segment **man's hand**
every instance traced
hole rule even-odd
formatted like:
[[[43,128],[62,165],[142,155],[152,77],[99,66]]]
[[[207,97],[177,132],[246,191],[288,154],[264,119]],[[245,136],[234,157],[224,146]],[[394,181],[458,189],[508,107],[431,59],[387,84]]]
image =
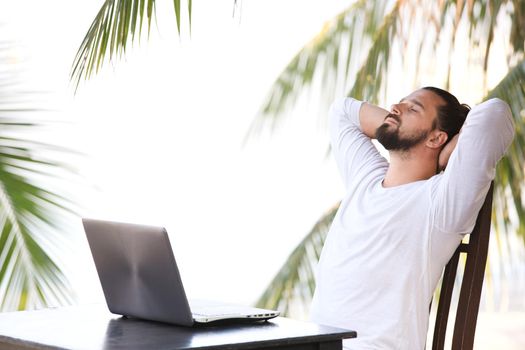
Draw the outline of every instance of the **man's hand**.
[[[449,159],[451,154],[455,148],[457,144],[459,133],[458,133],[450,140],[441,151],[439,155],[438,166],[438,172],[440,172],[446,168]]]
[[[375,137],[375,133],[378,127],[382,125],[386,116],[389,114],[389,111],[366,102],[362,104],[360,111],[360,120],[361,128],[364,134],[373,140]]]

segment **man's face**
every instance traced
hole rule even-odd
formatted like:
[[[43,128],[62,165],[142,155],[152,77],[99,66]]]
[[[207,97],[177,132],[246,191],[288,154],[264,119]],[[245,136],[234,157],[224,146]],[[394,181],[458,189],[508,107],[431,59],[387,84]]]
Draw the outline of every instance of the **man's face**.
[[[437,116],[437,108],[445,102],[437,95],[429,90],[420,89],[403,98],[398,104],[394,104],[391,108],[391,112],[385,118],[384,122],[376,131],[376,138],[388,151],[407,151],[426,140],[430,132],[433,130],[434,122]]]

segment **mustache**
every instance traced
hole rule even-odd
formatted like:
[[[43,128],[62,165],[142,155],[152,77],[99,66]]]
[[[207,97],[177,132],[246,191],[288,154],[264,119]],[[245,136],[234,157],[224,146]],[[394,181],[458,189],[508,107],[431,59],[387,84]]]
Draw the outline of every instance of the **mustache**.
[[[391,118],[395,120],[399,125],[401,124],[401,120],[400,120],[399,116],[398,116],[394,114],[390,113],[383,119],[385,120],[389,118]]]

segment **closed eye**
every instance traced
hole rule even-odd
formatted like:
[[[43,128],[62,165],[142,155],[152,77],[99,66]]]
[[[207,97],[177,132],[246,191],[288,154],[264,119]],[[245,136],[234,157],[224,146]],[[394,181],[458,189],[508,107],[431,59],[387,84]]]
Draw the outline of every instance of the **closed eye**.
[[[425,108],[421,102],[420,102],[416,99],[408,99],[402,98],[399,103],[404,103],[402,102],[406,101],[410,103],[411,103],[411,108],[413,108],[413,106],[416,106],[422,109],[423,110],[425,110]]]

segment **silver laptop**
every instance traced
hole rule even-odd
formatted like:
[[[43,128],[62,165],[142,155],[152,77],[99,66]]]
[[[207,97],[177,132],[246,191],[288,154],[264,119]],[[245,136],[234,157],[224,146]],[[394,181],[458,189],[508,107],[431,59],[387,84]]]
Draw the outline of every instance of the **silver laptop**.
[[[82,219],[84,227],[108,307],[112,313],[144,319],[189,326],[201,323],[219,323],[229,321],[239,322],[268,320],[280,314],[276,311],[202,301],[188,302],[166,230],[160,227],[87,219]]]

